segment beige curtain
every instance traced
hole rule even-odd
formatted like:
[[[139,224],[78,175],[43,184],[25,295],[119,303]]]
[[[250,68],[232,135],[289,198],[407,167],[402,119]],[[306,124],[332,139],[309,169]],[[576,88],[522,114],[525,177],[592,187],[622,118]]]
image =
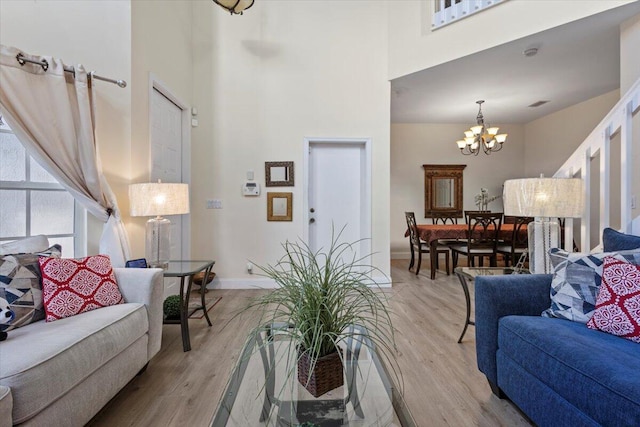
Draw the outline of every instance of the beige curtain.
[[[124,266],[125,260],[129,258],[129,247],[127,235],[121,220],[115,196],[102,173],[95,136],[94,106],[90,77],[81,65],[75,67],[75,73],[65,72],[63,63],[58,59],[24,54],[27,58],[38,61],[47,60],[48,66],[46,72],[41,65],[26,63],[20,65],[16,58],[21,51],[0,44],[0,112],[29,154],[46,170],[83,206],[92,214],[105,223],[100,242],[100,252],[109,255],[114,266]]]

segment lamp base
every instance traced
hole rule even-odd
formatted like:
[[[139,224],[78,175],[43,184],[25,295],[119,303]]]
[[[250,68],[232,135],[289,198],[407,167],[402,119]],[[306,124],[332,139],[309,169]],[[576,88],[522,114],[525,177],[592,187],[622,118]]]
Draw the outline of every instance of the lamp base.
[[[530,272],[534,274],[549,274],[553,273],[553,267],[548,253],[550,248],[560,247],[560,236],[561,231],[559,223],[554,220],[549,220],[545,218],[545,220],[537,219],[527,225],[528,232],[529,262]]]
[[[147,221],[146,226],[146,235],[145,256],[150,267],[159,268],[166,268],[170,259],[171,237],[171,223],[168,219],[158,216]]]

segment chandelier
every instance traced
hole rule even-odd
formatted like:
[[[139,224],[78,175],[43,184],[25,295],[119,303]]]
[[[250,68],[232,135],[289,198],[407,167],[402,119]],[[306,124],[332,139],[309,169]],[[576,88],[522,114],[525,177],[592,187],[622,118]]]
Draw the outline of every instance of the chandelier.
[[[485,125],[484,118],[481,109],[484,100],[475,101],[479,106],[479,110],[476,119],[478,124],[470,128],[470,130],[464,132],[465,136],[463,140],[455,141],[458,147],[463,155],[478,155],[481,149],[484,153],[488,155],[492,152],[500,151],[507,137],[507,134],[498,134],[499,127],[489,127],[489,125]]]
[[[253,4],[255,0],[212,0],[217,4],[224,8],[232,14],[238,14],[242,15],[244,10],[250,8]]]

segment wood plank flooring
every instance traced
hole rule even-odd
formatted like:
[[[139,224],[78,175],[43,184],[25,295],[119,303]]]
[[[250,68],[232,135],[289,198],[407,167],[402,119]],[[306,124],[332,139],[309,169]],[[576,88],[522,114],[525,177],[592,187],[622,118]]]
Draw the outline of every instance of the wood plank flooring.
[[[484,376],[476,369],[475,328],[470,326],[461,345],[456,342],[464,324],[465,305],[463,291],[455,275],[447,276],[439,271],[436,281],[429,280],[428,257],[419,276],[407,271],[408,260],[392,261],[393,288],[388,292],[394,314],[394,325],[397,330],[398,360],[403,376],[405,401],[419,426],[532,426],[508,400],[500,400],[492,394]],[[208,328],[205,319],[191,319],[190,324],[192,351],[183,353],[179,325],[164,325],[162,349],[149,364],[147,371],[130,382],[91,422],[92,426],[208,426],[211,420],[248,332],[255,321],[250,313],[232,318],[247,303],[248,299],[264,291],[244,290],[209,290],[223,299],[209,313],[213,326]]]

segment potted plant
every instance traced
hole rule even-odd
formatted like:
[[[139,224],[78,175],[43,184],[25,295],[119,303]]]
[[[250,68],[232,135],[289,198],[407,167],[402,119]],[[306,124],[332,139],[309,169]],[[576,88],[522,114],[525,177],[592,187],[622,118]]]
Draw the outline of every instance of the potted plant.
[[[395,350],[394,333],[386,297],[370,276],[379,270],[365,263],[369,256],[357,257],[355,250],[359,243],[339,243],[342,231],[336,236],[333,232],[329,250],[312,251],[304,242],[288,242],[283,243],[284,255],[274,266],[258,267],[264,275],[274,280],[279,287],[253,300],[248,307],[259,308],[262,312],[258,325],[252,333],[258,333],[264,325],[287,324],[291,326],[279,332],[289,335],[289,342],[296,346],[297,356],[298,380],[315,398],[343,384],[343,370],[345,356],[340,350],[340,344],[349,340],[365,343],[362,330],[366,330],[367,338],[388,361],[394,361],[390,356]],[[353,324],[364,328],[352,328]]]

